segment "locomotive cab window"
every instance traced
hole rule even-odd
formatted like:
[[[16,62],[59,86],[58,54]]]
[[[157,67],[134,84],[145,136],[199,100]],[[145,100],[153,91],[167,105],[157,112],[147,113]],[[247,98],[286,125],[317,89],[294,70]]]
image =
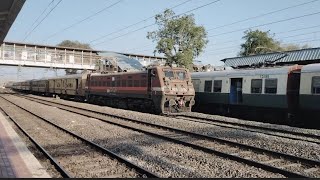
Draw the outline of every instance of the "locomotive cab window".
[[[251,82],[251,93],[256,93],[261,94],[262,92],[262,79],[252,79]]]
[[[222,80],[214,80],[214,87],[213,92],[221,92],[222,88]]]
[[[185,80],[186,78],[186,73],[182,71],[180,71],[176,72],[176,73],[179,80]]]
[[[174,77],[174,75],[173,71],[169,70],[166,70],[164,71],[165,77],[172,78]]]
[[[315,76],[317,77],[312,77],[312,94],[320,94],[320,76]]]
[[[212,90],[212,81],[205,81],[204,90],[204,92],[211,92]]]
[[[265,82],[265,94],[276,94],[277,92],[277,79],[266,79]]]

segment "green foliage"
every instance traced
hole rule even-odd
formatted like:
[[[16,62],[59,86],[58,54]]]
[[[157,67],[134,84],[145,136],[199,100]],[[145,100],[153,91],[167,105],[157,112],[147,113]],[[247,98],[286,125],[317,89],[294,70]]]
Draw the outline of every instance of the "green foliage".
[[[301,46],[300,46],[296,44],[288,44],[286,45],[281,45],[282,52],[283,51],[287,51],[298,50],[303,49],[310,48],[310,46],[306,44]]]
[[[241,46],[241,50],[239,54],[241,56],[245,56],[257,54],[263,54],[268,52],[279,51],[280,49],[280,43],[277,41],[273,39],[273,35],[270,34],[269,31],[264,32],[259,30],[251,31],[253,30],[248,30],[244,32],[246,34],[242,37],[245,41]]]
[[[56,45],[58,46],[63,47],[81,48],[79,49],[92,49],[89,44],[83,43],[81,43],[78,41],[65,40],[60,43]]]
[[[270,52],[289,51],[302,49],[309,48],[308,44],[301,46],[295,44],[291,44],[283,45],[280,42],[273,39],[273,35],[270,34],[270,31],[266,31],[264,32],[259,30],[251,31],[253,30],[248,30],[243,33],[245,34],[242,38],[246,41],[242,44],[241,45],[241,49],[239,53],[240,56],[245,56],[259,54],[264,54]]]
[[[197,26],[193,15],[175,16],[175,14],[172,10],[166,9],[163,14],[158,14],[155,18],[156,22],[159,27],[157,31],[148,32],[147,38],[157,42],[156,50],[153,52],[164,53],[167,58],[167,64],[171,65],[171,64],[175,63],[179,66],[190,68],[193,62],[194,58],[198,56],[202,53],[205,46],[208,42],[207,38],[207,34],[203,26]]]

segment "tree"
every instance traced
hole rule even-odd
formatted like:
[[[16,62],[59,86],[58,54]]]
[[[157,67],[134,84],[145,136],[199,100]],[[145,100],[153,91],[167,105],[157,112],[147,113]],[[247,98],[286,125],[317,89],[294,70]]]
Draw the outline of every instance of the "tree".
[[[164,53],[167,59],[167,64],[171,65],[174,63],[179,66],[183,66],[188,68],[192,68],[192,63],[194,59],[202,53],[205,46],[208,42],[207,38],[207,34],[203,26],[196,26],[195,21],[193,14],[189,15],[177,16],[175,14],[172,10],[166,9],[163,14],[159,14],[155,16],[156,23],[159,27],[157,31],[148,32],[147,38],[153,40],[153,42],[157,41],[157,45],[154,53]]]
[[[310,48],[310,46],[306,44],[301,46],[300,46],[296,44],[288,44],[286,45],[281,45],[282,52],[283,51],[287,51],[298,50],[303,49]]]
[[[92,49],[89,44],[83,43],[81,43],[78,41],[65,40],[60,43],[56,45],[58,46],[63,47],[79,48],[82,49]],[[73,74],[77,74],[77,70],[75,69],[65,69],[66,75]]]
[[[239,53],[240,56],[245,56],[259,54],[264,54],[270,52],[289,51],[303,49],[308,48],[310,47],[306,44],[302,46],[300,46],[296,44],[282,44],[278,41],[277,41],[273,38],[274,34],[270,34],[270,30],[265,32],[263,31],[258,30],[252,31],[253,30],[248,30],[243,33],[245,34],[242,38],[246,41],[242,44],[241,45],[241,49]]]
[[[280,46],[280,42],[277,41],[273,39],[273,35],[270,34],[269,31],[264,32],[259,30],[251,31],[253,30],[248,30],[244,32],[245,35],[241,38],[245,40],[246,41],[242,44],[241,45],[241,49],[239,55],[241,56],[245,56],[257,54],[263,54],[269,52],[278,51],[281,49]]]
[[[79,49],[92,49],[90,45],[86,43],[81,43],[78,41],[65,40],[60,43],[56,45],[58,46],[63,47],[81,48]]]

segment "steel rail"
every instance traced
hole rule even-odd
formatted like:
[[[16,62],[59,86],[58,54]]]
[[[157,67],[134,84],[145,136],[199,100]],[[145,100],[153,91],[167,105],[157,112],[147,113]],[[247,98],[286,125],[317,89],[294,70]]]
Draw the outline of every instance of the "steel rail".
[[[0,108],[1,112],[2,112],[18,127],[31,141],[49,160],[53,165],[56,169],[61,175],[64,178],[72,178],[72,177],[50,154],[39,144],[33,139],[31,135],[28,134],[20,125],[15,119],[15,118],[11,116],[1,107]],[[1,98],[3,97],[1,96],[0,96]]]
[[[159,176],[127,160],[121,157],[109,150],[99,145],[80,136],[68,130],[61,127],[56,124],[51,122],[45,118],[38,115],[11,101],[1,96],[1,98],[2,98],[8,102],[20,108],[38,118],[42,120],[64,132],[65,132],[90,145],[103,153],[105,153],[123,163],[127,165],[128,167],[133,168],[134,168],[143,178],[145,174],[148,178],[159,178]]]
[[[267,170],[271,172],[282,174],[288,177],[302,177],[306,178],[306,176],[279,168],[258,162],[256,161],[250,160],[236,156],[218,151],[212,149],[197,145],[187,142],[168,137],[151,132],[114,122],[104,119],[89,115],[86,113],[82,113],[78,111],[63,108],[52,105],[49,103],[55,104],[88,112],[95,113],[108,116],[114,118],[122,120],[130,121],[139,124],[143,124],[147,126],[172,132],[176,132],[190,136],[205,139],[212,141],[216,141],[238,147],[246,149],[250,149],[262,153],[267,153],[273,156],[282,157],[286,158],[291,161],[292,160],[309,164],[316,165],[320,166],[320,161],[313,160],[295,156],[270,150],[260,148],[231,141],[226,140],[219,138],[186,131],[179,129],[173,128],[151,123],[144,122],[123,117],[117,115],[113,115],[106,113],[74,106],[70,105],[61,104],[59,103],[36,98],[26,97],[23,98],[33,101],[46,105],[53,106],[69,112],[76,113],[88,117],[93,118],[115,125],[122,127],[154,136],[160,138],[165,139],[181,144],[200,150],[211,153],[234,160],[240,162],[244,162],[250,165],[261,168]],[[44,101],[48,103],[46,103],[38,101]]]
[[[179,115],[177,116],[181,116],[189,118],[195,118],[207,121],[213,121],[221,123],[229,124],[239,126],[243,126],[243,127],[259,129],[263,130],[272,131],[278,131],[276,132],[291,134],[299,136],[303,136],[311,138],[319,139],[320,141],[320,135],[312,134],[305,133],[292,131],[281,129],[266,127],[256,126],[247,124],[243,124],[234,122],[228,122],[220,120],[212,119],[202,117],[198,117],[182,114],[184,115]]]
[[[313,143],[320,144],[320,141],[309,140],[307,139],[303,139],[303,137],[307,138],[311,138],[301,135],[297,135],[290,133],[290,135],[299,136],[302,138],[294,137],[292,137],[284,135],[274,134],[267,132],[260,131],[258,130],[254,130],[253,128],[249,129],[247,129],[239,127],[234,127],[226,125],[221,125],[224,124],[228,124],[228,122],[226,123],[223,122],[225,121],[219,122],[215,122],[215,120],[208,119],[204,120],[197,120],[197,118],[199,119],[201,118],[191,116],[179,115],[175,115],[173,116],[167,116],[187,121],[195,122],[200,123],[213,125],[218,126],[225,128],[233,129],[237,129],[245,131],[250,132],[260,133],[268,135],[273,136],[290,139],[294,140],[298,140]],[[191,119],[182,119],[178,117],[182,117],[189,118]],[[263,129],[261,128],[257,126],[255,129]],[[238,123],[240,124],[236,126],[242,126],[242,124]],[[277,133],[282,133],[286,134],[283,132],[279,132]],[[252,125],[247,125],[250,126]],[[275,131],[277,130],[276,128]],[[268,131],[270,131],[269,129]],[[289,132],[291,132],[290,130]],[[288,132],[287,134],[289,134]],[[303,132],[302,134],[304,134]],[[220,123],[222,124],[219,124]],[[320,139],[320,136],[319,137]]]

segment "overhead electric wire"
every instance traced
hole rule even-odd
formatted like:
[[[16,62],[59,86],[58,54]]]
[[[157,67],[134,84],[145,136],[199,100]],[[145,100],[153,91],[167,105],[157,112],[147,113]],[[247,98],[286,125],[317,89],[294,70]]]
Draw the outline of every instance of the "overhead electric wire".
[[[33,23],[30,27],[30,29],[29,27],[27,32],[26,30],[26,35],[36,23],[36,21],[37,23],[40,18],[47,10],[54,1],[55,0],[52,0],[42,12]]]
[[[275,32],[274,34],[276,35],[286,33],[298,31],[303,30],[310,29],[318,27],[320,27],[320,25],[314,25],[316,26],[312,26],[301,28],[292,29],[287,31]],[[238,40],[231,40],[219,42],[207,44],[209,45],[206,47],[210,47],[214,45],[218,45],[225,44],[233,42],[239,42],[242,40],[240,39]],[[152,46],[154,44],[152,43],[149,44],[145,46],[139,47],[137,47],[125,50],[126,51],[138,50],[143,48]]]
[[[280,39],[284,39],[294,37],[306,35],[312,34],[320,32],[320,31],[312,31],[314,32],[305,33],[294,35],[283,37]],[[278,37],[277,39],[279,39]]]
[[[311,38],[313,39],[308,38],[306,39],[299,39],[293,40],[283,43],[282,44],[282,45],[286,45],[294,43],[296,44],[309,42],[318,41],[320,40],[318,39]],[[208,52],[210,53],[206,55],[215,54],[211,52],[214,52],[227,49],[241,48],[241,45],[234,45],[236,46],[222,47],[224,48],[215,49],[207,51],[205,52],[208,53]]]
[[[315,25],[317,26],[311,26],[302,28],[292,29],[287,31],[275,32],[274,35],[276,35],[286,33],[298,31],[308,29],[317,28],[315,27],[320,27],[320,25]],[[206,47],[210,47],[214,45],[218,45],[225,44],[233,42],[237,42],[241,41],[241,39],[239,40],[230,40],[221,42],[211,43]]]
[[[320,14],[320,11],[317,12],[308,14],[307,14],[300,16],[298,16],[286,19],[275,21],[268,23],[257,25],[246,28],[239,29],[223,33],[212,35],[207,37],[212,37],[228,34],[236,32],[246,30],[250,30],[248,29],[264,26],[274,24],[282,22],[291,21],[289,20],[299,19],[301,18],[315,15]]]
[[[281,9],[269,12],[270,13],[265,13],[257,16],[251,17],[241,20],[237,21],[227,24],[212,28],[207,30],[208,31],[214,30],[217,29],[224,27],[225,27],[236,24],[247,21],[253,19],[254,19],[265,16],[276,13],[287,10],[293,8],[301,6],[319,1],[320,0],[313,0],[308,2],[307,2],[296,5],[291,6]]]
[[[23,40],[24,41],[28,38],[31,33],[44,21],[50,14],[62,1],[63,0],[60,0],[46,15],[32,30],[33,31],[31,31],[27,34]]]
[[[132,31],[130,31],[126,33],[111,39],[106,40],[99,43],[94,44],[93,46],[94,46],[105,43],[105,42],[113,40],[127,35],[141,30],[151,26],[156,25],[156,23],[154,23],[149,25],[148,25]],[[187,11],[179,14],[180,15],[176,15],[173,17],[177,17],[182,15],[193,11],[199,9],[210,5],[214,3],[216,3],[222,0],[217,0],[212,2],[211,2],[197,7]]]
[[[283,39],[295,37],[311,34],[320,32],[320,31],[315,31],[311,32],[299,34],[288,36],[276,38],[275,40],[280,41]],[[309,29],[311,28],[320,26],[320,25],[316,25],[318,26],[314,26],[303,28],[295,29],[287,31],[277,32],[279,33],[274,33],[275,35],[279,34],[283,34],[284,33],[296,31],[298,30]],[[231,40],[218,43],[211,44],[205,48],[212,47],[214,45],[219,45],[228,43],[233,42],[239,42],[242,40],[241,39],[237,40]],[[143,52],[151,50],[154,50],[152,49],[143,49],[139,51],[136,52]],[[129,49],[131,50],[142,49],[140,48],[132,48],[134,49]],[[152,44],[145,46],[142,47],[148,47],[153,45],[154,44],[150,45]],[[230,47],[234,47],[236,46],[232,46]],[[225,49],[224,47],[223,49]],[[217,50],[216,48],[215,50]]]
[[[58,31],[55,33],[47,37],[44,41],[46,41],[51,38],[62,32],[67,30],[87,20],[109,9],[122,1],[124,0],[118,0],[118,1],[112,4],[107,6],[108,7],[105,7],[102,9],[88,16],[81,20],[80,20],[73,24],[59,31]]]
[[[123,28],[112,32],[105,35],[99,37],[89,42],[89,44],[96,41],[109,36],[116,33],[120,32],[134,26],[139,24],[143,22],[145,22],[150,19],[154,18],[157,15],[152,15],[154,16],[151,16],[138,22],[134,23]],[[186,1],[185,1],[179,4],[174,6],[174,7],[169,8],[169,9],[173,9],[189,2],[193,0],[188,0]]]
[[[287,31],[278,32],[275,34],[280,34],[284,33],[297,31],[301,30],[310,29],[317,27],[320,27],[320,25],[315,25],[317,26],[312,26],[301,28],[291,30]]]

